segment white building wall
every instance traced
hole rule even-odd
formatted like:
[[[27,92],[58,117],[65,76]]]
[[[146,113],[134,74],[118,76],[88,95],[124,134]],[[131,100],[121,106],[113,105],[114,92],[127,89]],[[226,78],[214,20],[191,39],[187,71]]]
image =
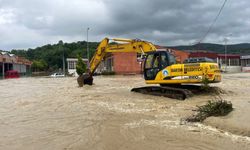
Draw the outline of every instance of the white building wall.
[[[250,72],[250,67],[242,67],[242,72]]]
[[[76,72],[76,68],[77,60],[76,58],[67,58],[66,61],[67,59],[67,64],[68,68],[66,69],[68,69],[68,73],[74,76],[78,76]],[[82,59],[87,65],[88,67],[89,63],[88,65],[88,60],[86,59]]]
[[[241,66],[228,66],[222,65],[221,68],[221,70],[229,73],[237,73],[241,72],[242,68]]]
[[[68,73],[74,76],[77,76],[76,69],[68,69]]]

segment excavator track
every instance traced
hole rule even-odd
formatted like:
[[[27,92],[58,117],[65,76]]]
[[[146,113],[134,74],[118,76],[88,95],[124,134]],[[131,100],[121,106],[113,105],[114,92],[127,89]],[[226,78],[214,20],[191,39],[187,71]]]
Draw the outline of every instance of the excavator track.
[[[147,86],[143,87],[140,87],[131,89],[132,92],[136,92],[144,94],[159,96],[162,96],[175,99],[181,100],[185,100],[187,98],[192,96],[193,94],[190,90],[186,89],[172,87],[164,86],[165,87],[159,86]]]

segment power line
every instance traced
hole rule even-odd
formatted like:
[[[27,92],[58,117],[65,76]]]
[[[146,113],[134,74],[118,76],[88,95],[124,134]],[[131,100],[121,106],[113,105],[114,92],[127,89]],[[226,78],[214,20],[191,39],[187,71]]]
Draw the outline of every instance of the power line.
[[[227,1],[228,0],[224,0],[223,4],[220,9],[217,15],[213,21],[210,25],[207,31],[204,35],[197,43],[198,44],[202,42],[207,36],[212,29],[212,28],[218,19]]]

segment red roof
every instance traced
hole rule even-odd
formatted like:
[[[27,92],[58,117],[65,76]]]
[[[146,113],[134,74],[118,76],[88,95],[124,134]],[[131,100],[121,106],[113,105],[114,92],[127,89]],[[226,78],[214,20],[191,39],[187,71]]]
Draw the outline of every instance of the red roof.
[[[155,49],[167,49],[165,47],[157,45],[153,45],[157,48]]]
[[[190,57],[192,58],[197,57],[205,57],[213,59],[216,59],[218,55],[216,54],[218,53],[208,52],[191,52],[189,56]]]
[[[5,72],[13,73],[14,71],[14,73],[19,71],[13,70],[9,70]]]
[[[226,57],[229,58],[233,58],[240,59],[240,55],[234,54],[227,54]],[[225,58],[225,54],[218,54],[218,58],[220,58],[224,59]]]

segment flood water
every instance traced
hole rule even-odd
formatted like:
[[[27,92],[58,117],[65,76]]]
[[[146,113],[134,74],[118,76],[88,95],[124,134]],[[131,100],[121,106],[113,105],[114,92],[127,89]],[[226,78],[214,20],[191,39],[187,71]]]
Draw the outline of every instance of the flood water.
[[[0,80],[0,149],[9,150],[37,150],[41,149],[52,150],[78,149],[109,150],[133,150],[172,149],[170,150],[187,149],[211,150],[218,149],[224,150],[237,149],[245,150],[250,149],[250,133],[248,136],[250,125],[248,112],[250,105],[249,92],[246,88],[250,83],[250,74],[238,75],[225,75],[224,82],[215,85],[225,89],[228,92],[222,96],[232,101],[236,108],[234,112],[225,117],[207,119],[204,124],[197,123],[183,124],[181,118],[185,117],[193,113],[194,106],[203,104],[208,100],[214,99],[214,95],[201,95],[190,98],[184,101],[175,100],[163,97],[153,96],[130,92],[131,88],[145,85],[141,76],[109,76],[105,77],[99,76],[94,79],[95,85],[78,88],[77,83],[75,78],[25,78],[5,80]],[[242,127],[236,126],[238,122],[243,120]]]

